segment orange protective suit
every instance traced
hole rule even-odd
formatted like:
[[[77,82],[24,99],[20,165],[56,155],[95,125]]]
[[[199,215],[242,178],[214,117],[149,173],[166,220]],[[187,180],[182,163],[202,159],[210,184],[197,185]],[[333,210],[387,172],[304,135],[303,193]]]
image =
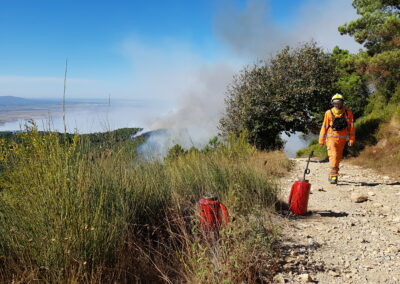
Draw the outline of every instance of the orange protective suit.
[[[343,156],[343,152],[345,145],[346,141],[349,140],[350,144],[354,144],[355,140],[355,135],[354,122],[353,115],[351,110],[343,106],[343,113],[340,115],[334,115],[337,117],[345,116],[347,121],[348,127],[344,129],[339,131],[335,131],[332,129],[333,119],[332,115],[331,110],[326,111],[323,124],[320,133],[319,140],[319,144],[326,144],[329,158],[330,166],[330,177],[339,176],[339,164]]]

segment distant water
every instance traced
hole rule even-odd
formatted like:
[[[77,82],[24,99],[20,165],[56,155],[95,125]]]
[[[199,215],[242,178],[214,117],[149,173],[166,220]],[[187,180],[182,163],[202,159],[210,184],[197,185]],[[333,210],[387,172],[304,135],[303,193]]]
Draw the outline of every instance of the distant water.
[[[295,133],[289,137],[285,134],[282,134],[281,138],[287,141],[285,145],[284,150],[288,157],[292,158],[296,157],[296,152],[299,150],[308,146],[311,140],[317,137],[317,135],[305,135],[301,132],[297,132]]]
[[[70,108],[67,104],[66,115],[67,132],[91,133],[107,131],[127,127],[143,127],[150,115],[158,115],[161,111],[156,105],[143,102],[129,101],[119,101],[108,105],[107,103],[97,104],[75,104]],[[34,119],[38,126],[39,130],[43,130],[64,131],[64,125],[62,115],[61,105],[59,110],[55,111],[53,107],[48,115]],[[0,125],[0,131],[17,131],[23,129],[28,120],[17,120]]]

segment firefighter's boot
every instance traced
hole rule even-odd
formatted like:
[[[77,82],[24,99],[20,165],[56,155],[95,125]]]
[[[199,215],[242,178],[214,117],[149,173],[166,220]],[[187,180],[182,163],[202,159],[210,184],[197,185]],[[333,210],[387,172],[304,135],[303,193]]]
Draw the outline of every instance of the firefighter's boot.
[[[328,181],[332,184],[337,184],[338,180],[337,176],[330,176],[328,179]]]

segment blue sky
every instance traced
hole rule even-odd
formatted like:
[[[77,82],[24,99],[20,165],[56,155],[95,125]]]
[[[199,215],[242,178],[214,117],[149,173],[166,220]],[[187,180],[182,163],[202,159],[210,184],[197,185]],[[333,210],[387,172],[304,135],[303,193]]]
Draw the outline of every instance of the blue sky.
[[[219,48],[214,38],[212,23],[216,8],[220,10],[223,4],[208,0],[194,1],[175,0],[171,1],[103,1],[55,1],[51,0],[35,1],[25,0],[1,1],[0,18],[0,33],[3,44],[0,44],[1,74],[11,74],[21,76],[52,76],[59,74],[65,58],[69,58],[74,67],[74,72],[77,76],[90,74],[94,77],[101,77],[116,72],[125,72],[130,68],[118,52],[118,43],[127,36],[135,35],[157,46],[158,41],[168,38],[186,42],[196,48],[200,54],[206,58],[214,57]],[[299,2],[295,0],[271,1],[276,20],[284,25],[291,22],[291,14]],[[246,5],[245,1],[238,1],[237,5],[241,6]]]
[[[127,1],[119,0],[112,1],[40,0],[0,0],[0,95],[13,95],[25,97],[60,97],[65,58],[69,59],[68,82],[68,96],[77,98],[104,97],[110,94],[119,98],[165,100],[177,102],[191,92],[190,88],[199,88],[207,82],[202,81],[202,72],[217,73],[220,68],[227,72],[220,83],[225,86],[233,74],[243,66],[259,58],[265,58],[286,44],[292,45],[313,38],[328,50],[336,44],[354,51],[358,48],[352,39],[342,39],[335,30],[337,26],[356,16],[349,0],[222,0],[218,1],[206,0],[191,1],[180,0]],[[220,93],[224,86],[217,86]]]
[[[133,34],[156,43],[159,38],[166,37],[184,39],[197,46],[205,45],[210,39],[210,13],[212,9],[207,1],[194,1],[189,5],[181,5],[190,1],[55,1],[51,0],[37,1],[2,1],[0,12],[0,31],[3,44],[0,45],[1,62],[1,74],[10,73],[18,75],[32,75],[47,76],[59,73],[60,67],[67,56],[76,68],[76,75],[91,73],[94,77],[125,70],[126,64],[118,52],[118,45],[121,40]]]

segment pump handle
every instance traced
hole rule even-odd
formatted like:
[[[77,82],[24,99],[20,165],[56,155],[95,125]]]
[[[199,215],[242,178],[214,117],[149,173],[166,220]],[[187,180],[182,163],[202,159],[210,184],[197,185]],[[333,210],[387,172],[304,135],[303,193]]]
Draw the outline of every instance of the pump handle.
[[[304,172],[303,180],[306,180],[306,175],[310,174],[310,169],[308,168],[309,166],[310,160],[313,155],[314,151],[311,151],[309,155],[305,171]]]

